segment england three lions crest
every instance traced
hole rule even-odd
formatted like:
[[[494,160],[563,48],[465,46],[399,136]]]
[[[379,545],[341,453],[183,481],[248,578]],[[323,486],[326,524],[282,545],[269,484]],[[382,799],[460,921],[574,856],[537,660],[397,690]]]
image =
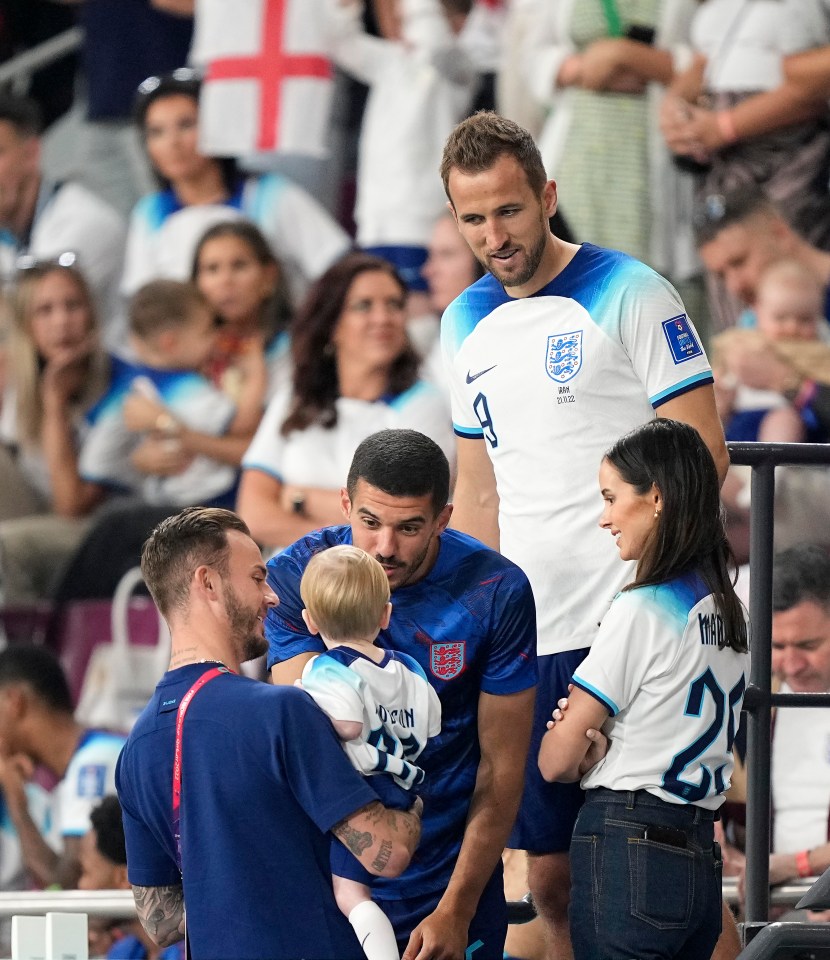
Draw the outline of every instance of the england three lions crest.
[[[582,350],[583,330],[548,336],[547,340],[546,363],[546,370],[549,377],[559,383],[565,383],[574,377],[581,369],[582,361]]]
[[[450,680],[461,674],[466,666],[465,657],[466,643],[462,641],[456,642],[439,642],[431,644],[430,655],[430,669],[433,675],[442,680]]]

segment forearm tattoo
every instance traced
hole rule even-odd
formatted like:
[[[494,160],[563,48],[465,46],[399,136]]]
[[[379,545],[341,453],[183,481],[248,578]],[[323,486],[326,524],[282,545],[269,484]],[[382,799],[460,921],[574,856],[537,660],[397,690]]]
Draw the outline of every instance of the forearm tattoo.
[[[354,828],[346,821],[342,821],[336,825],[333,831],[335,835],[347,848],[355,857],[359,858],[362,853],[372,845],[374,839],[372,834],[367,831],[361,831]]]
[[[167,947],[183,939],[185,930],[183,888],[179,885],[150,887],[146,886],[132,886],[133,893],[138,917],[144,929],[158,946]]]
[[[373,862],[372,866],[379,874],[383,873],[389,862],[392,852],[392,842],[388,840],[381,841],[381,848]]]

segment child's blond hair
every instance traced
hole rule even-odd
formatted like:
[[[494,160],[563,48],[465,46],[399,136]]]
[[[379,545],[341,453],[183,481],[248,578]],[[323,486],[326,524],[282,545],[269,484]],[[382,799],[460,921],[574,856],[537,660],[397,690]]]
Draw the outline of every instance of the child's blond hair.
[[[373,639],[377,635],[384,610],[390,598],[388,578],[382,566],[362,549],[348,545],[338,545],[320,552],[310,559],[301,581],[300,592],[303,603],[311,618],[327,640],[338,642],[350,640]]]

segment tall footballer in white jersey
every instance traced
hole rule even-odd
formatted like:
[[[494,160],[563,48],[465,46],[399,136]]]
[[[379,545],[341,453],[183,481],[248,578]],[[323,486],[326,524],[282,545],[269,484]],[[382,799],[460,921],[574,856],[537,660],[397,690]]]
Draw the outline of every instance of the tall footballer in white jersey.
[[[544,784],[532,759],[544,731],[549,705],[565,694],[572,671],[586,653],[613,595],[632,576],[618,557],[609,557],[596,528],[595,475],[602,453],[623,433],[657,415],[685,421],[698,428],[723,477],[729,460],[714,402],[711,372],[697,334],[673,288],[649,268],[619,253],[564,242],[550,232],[548,221],[557,208],[556,184],[546,176],[539,152],[526,130],[492,113],[479,113],[460,123],[446,143],[441,171],[452,212],[472,251],[491,275],[469,288],[447,310],[442,321],[442,340],[459,455],[452,524],[500,550],[526,570],[534,590],[539,626],[539,686],[525,793],[511,845],[532,851],[528,883],[551,940],[567,956],[568,846],[581,795],[570,786]]]

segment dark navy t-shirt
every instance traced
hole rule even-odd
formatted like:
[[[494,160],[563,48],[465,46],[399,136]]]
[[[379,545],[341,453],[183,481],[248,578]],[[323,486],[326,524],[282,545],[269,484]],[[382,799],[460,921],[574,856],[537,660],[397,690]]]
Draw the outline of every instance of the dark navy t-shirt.
[[[362,960],[363,955],[356,936],[334,901],[329,867],[329,828],[378,798],[349,762],[329,721],[307,694],[295,688],[276,687],[233,674],[222,674],[209,682],[193,696],[184,723],[182,762],[182,870],[189,942],[194,960],[213,958]],[[167,673],[137,722],[119,759],[116,782],[123,811],[130,883],[141,886],[161,886],[179,883],[172,828],[172,772],[177,710],[182,697],[209,666],[194,664]]]
[[[93,120],[128,119],[131,115],[138,85],[149,76],[166,73],[186,64],[191,41],[193,25],[192,18],[174,16],[155,9],[149,0],[86,0],[81,10],[81,21],[85,29],[84,64],[88,94],[88,117]]]
[[[416,659],[438,693],[442,706],[442,732],[430,740],[417,762],[426,772],[425,784],[417,789],[424,802],[422,840],[407,870],[397,879],[376,879],[372,888],[375,899],[401,899],[434,892],[446,886],[459,852],[480,759],[477,723],[479,692],[506,696],[536,685],[536,622],[533,595],[525,574],[513,563],[473,538],[454,530],[446,530],[440,537],[440,549],[434,566],[423,580],[393,591],[390,627],[380,633],[377,643],[383,648],[400,651]],[[268,581],[280,600],[279,606],[270,610],[266,622],[270,666],[306,651],[323,652],[322,641],[309,635],[301,616],[300,579],[312,555],[336,544],[353,542],[350,526],[338,526],[313,532],[268,562]]]

